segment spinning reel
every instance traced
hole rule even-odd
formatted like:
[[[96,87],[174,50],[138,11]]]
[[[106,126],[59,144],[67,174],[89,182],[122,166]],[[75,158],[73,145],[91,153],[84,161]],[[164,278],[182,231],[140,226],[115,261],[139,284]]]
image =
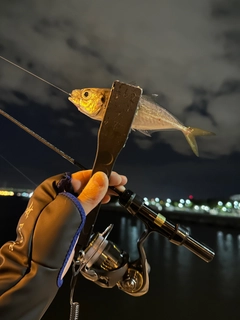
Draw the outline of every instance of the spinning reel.
[[[115,244],[107,239],[114,225],[110,225],[102,234],[98,233],[93,236],[89,245],[85,251],[80,252],[78,261],[81,274],[87,279],[94,282],[98,285],[104,288],[111,288],[116,285],[122,291],[133,296],[141,296],[148,292],[149,282],[148,274],[150,270],[150,267],[147,261],[145,251],[143,247],[143,244],[148,234],[144,232],[138,241],[137,244],[139,254],[139,258],[134,262],[130,262],[129,255]]]
[[[138,259],[132,262],[129,259],[129,255],[115,244],[107,239],[114,225],[110,225],[103,233],[97,233],[92,235],[90,242],[86,249],[80,251],[77,260],[75,260],[75,269],[78,264],[80,273],[87,279],[104,288],[111,288],[115,286],[126,293],[133,296],[140,296],[146,294],[149,288],[149,276],[150,268],[143,245],[148,236],[151,232],[155,231],[167,238],[171,242],[176,245],[185,247],[202,259],[206,262],[210,262],[214,256],[214,252],[206,246],[190,236],[187,229],[177,224],[176,225],[169,221],[162,215],[154,211],[145,204],[143,199],[129,190],[126,190],[119,195],[119,203],[133,215],[137,217],[143,221],[146,227],[144,231],[138,240],[137,245],[139,255]]]

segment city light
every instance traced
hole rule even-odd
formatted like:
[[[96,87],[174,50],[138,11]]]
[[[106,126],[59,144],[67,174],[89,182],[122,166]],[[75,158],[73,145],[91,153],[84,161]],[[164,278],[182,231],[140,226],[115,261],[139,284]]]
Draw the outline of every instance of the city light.
[[[13,191],[1,190],[0,191],[0,196],[14,196],[14,192]]]
[[[198,200],[192,196],[185,199],[184,198],[176,199],[166,198],[166,200],[162,199],[156,196],[153,198],[144,197],[143,200],[146,205],[159,212],[166,211],[175,211],[181,213],[194,213],[210,215],[215,215],[240,217],[240,201],[236,200],[236,198],[231,197],[227,200],[223,201],[223,200],[210,199],[206,200]],[[3,196],[12,196],[30,199],[34,191],[30,190],[17,189],[11,188],[5,189],[1,188],[0,191],[0,197]],[[114,205],[119,205],[118,201]]]
[[[0,196],[12,196],[10,197],[14,196],[26,198],[30,198],[32,196],[33,192],[34,191],[29,190],[25,190],[13,188],[12,189],[8,188],[10,189],[0,189]]]
[[[188,197],[187,199],[181,198],[178,200],[173,200],[167,197],[166,200],[160,199],[159,197],[151,198],[144,197],[144,201],[146,205],[150,206],[155,207],[156,210],[161,211],[175,211],[191,213],[198,213],[211,215],[215,216],[219,215],[240,217],[240,202],[236,200],[229,201],[215,200],[199,200]]]

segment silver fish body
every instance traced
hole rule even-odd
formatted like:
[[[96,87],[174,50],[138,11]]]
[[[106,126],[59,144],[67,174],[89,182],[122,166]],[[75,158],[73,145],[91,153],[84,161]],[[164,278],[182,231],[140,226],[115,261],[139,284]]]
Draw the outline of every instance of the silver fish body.
[[[132,128],[141,132],[149,136],[151,132],[162,130],[170,130],[174,129],[183,131],[186,127],[178,120],[168,111],[160,106],[149,97],[143,95],[140,100],[138,109],[136,113],[135,117],[133,121]]]

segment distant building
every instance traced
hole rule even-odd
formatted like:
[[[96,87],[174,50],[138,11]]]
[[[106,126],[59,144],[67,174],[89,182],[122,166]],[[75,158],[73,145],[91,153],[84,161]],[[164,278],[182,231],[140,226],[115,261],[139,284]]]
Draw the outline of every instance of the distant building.
[[[240,194],[235,194],[237,195],[232,195],[230,198],[230,200],[235,201],[240,201]]]

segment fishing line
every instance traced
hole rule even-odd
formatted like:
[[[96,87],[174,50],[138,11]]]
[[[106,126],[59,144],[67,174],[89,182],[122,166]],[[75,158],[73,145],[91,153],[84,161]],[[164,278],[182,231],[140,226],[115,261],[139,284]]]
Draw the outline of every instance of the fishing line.
[[[1,154],[0,153],[0,157],[4,160],[18,172],[24,177],[31,183],[36,187],[38,185],[34,182],[19,169],[8,160]]]
[[[57,153],[70,162],[75,165],[84,170],[86,170],[86,168],[74,159],[56,147],[52,144],[36,133],[30,129],[14,118],[4,111],[0,109],[0,114],[1,114],[26,132],[44,144]]]
[[[23,71],[40,80],[55,88],[64,93],[70,96],[72,95],[59,87],[44,79],[29,71],[18,65],[7,59],[2,56],[0,56],[1,59],[18,68]]]
[[[4,111],[0,109],[0,114],[1,114],[26,132],[57,153],[62,157],[68,161],[82,170],[87,170],[87,168],[77,161],[49,142],[33,131],[14,118]],[[110,186],[108,187],[119,195],[122,193],[121,191],[117,189],[117,187]]]

